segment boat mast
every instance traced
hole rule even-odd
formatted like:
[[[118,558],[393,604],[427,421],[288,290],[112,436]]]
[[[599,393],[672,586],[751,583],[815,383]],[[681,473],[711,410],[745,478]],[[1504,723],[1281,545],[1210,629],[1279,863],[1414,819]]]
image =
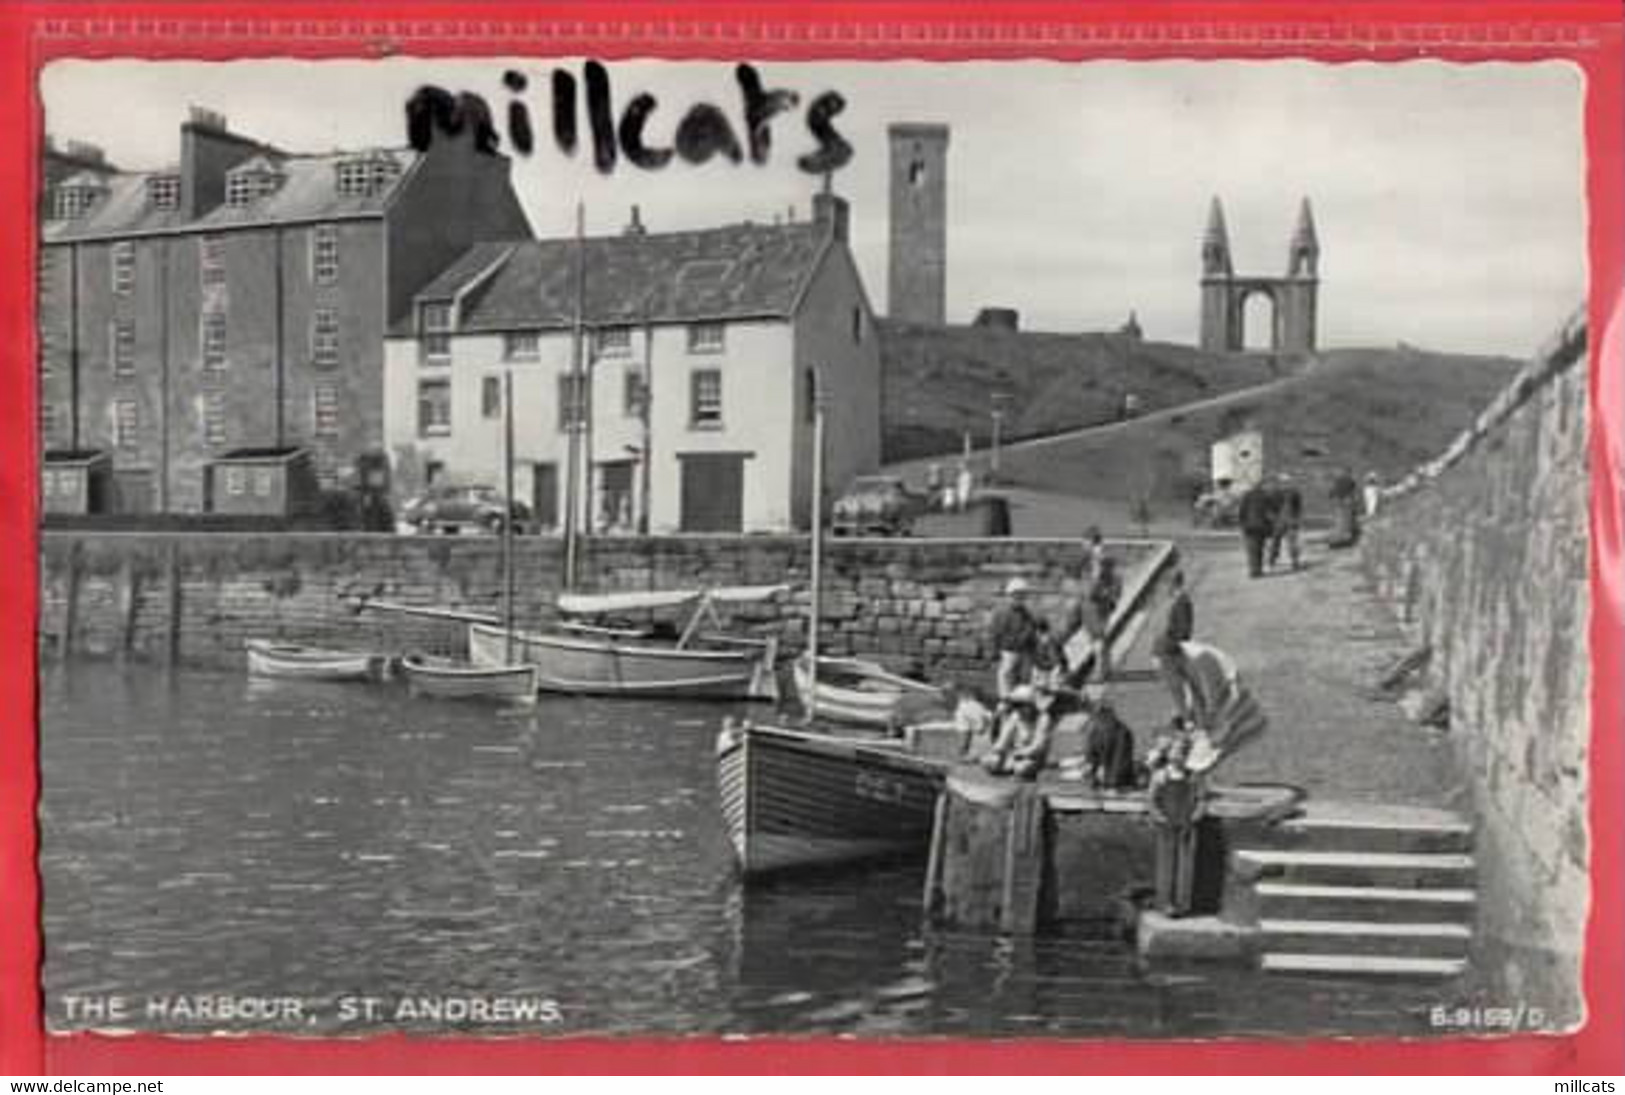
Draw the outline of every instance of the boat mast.
[[[580,394],[583,358],[585,275],[584,204],[578,200],[576,213],[575,284],[572,333],[570,381],[567,402],[563,409],[566,424],[567,456],[566,508],[564,520],[565,558],[564,587],[572,592],[576,587],[578,566],[577,525],[579,498],[579,417],[581,409]]]
[[[813,398],[814,408],[811,501],[810,579],[810,597],[807,645],[809,684],[806,695],[806,718],[810,722],[814,715],[818,668],[822,583],[823,515],[822,507],[824,470],[825,399],[821,368],[815,365],[813,375]]]
[[[502,527],[503,600],[502,611],[505,633],[505,666],[514,664],[514,473],[514,454],[513,378],[511,367],[505,367],[503,375],[503,435],[504,497],[506,512]]]

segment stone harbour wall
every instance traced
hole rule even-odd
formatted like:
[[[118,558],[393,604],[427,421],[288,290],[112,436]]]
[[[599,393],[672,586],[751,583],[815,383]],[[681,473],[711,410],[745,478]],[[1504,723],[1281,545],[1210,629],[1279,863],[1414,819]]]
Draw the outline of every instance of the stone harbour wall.
[[[1590,696],[1586,339],[1583,323],[1571,324],[1448,453],[1384,498],[1366,536],[1364,555],[1373,579],[1421,644],[1432,647],[1428,675],[1449,701],[1449,727],[1476,815],[1479,898],[1476,968],[1500,1004],[1545,1008],[1548,1017],[1572,1023],[1582,1016],[1580,971],[1589,898],[1588,847]]]
[[[413,649],[455,653],[462,650],[462,625],[358,608],[365,598],[491,613],[501,610],[501,542],[490,537],[426,537],[361,534],[185,534],[52,531],[42,535],[41,656],[107,656],[230,667],[242,665],[244,639],[266,638],[402,652]],[[1077,587],[1082,551],[1074,540],[831,540],[826,546],[821,640],[824,653],[876,656],[889,663],[985,683],[992,654],[985,645],[986,621],[1009,577],[1023,576],[1037,589],[1034,606],[1057,621]],[[799,650],[805,638],[809,546],[804,538],[684,536],[595,540],[582,548],[582,590],[628,591],[786,583],[793,587],[769,601],[725,610],[730,622],[753,633],[778,636],[786,652]],[[516,614],[522,626],[547,623],[561,585],[563,547],[554,539],[521,537],[516,546]],[[1123,566],[1129,592],[1168,556],[1166,544],[1123,540],[1107,546]]]

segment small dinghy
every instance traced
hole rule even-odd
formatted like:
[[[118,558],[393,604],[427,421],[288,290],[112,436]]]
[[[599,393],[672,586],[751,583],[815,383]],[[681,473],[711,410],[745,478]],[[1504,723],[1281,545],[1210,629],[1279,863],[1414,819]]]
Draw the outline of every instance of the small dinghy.
[[[815,675],[810,659],[804,654],[795,664],[794,679],[801,704],[809,715],[851,725],[879,728],[920,721],[950,714],[948,696],[942,688],[890,672],[878,664],[860,659],[819,657]]]
[[[531,703],[535,701],[537,690],[537,671],[533,665],[476,665],[460,660],[413,654],[403,658],[400,665],[412,694],[441,698],[493,700],[514,703]]]
[[[246,642],[249,674],[260,677],[331,681],[375,681],[387,677],[389,658],[385,655],[373,652],[330,649],[252,638]]]

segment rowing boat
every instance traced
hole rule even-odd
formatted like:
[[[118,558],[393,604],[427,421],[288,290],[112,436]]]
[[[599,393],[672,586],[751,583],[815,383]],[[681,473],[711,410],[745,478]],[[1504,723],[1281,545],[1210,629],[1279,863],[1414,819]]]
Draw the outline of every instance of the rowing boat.
[[[334,681],[357,681],[380,680],[387,676],[389,659],[386,655],[371,652],[330,649],[261,639],[251,639],[246,642],[249,673],[253,676]]]
[[[850,658],[819,657],[815,674],[809,657],[805,655],[795,662],[793,678],[803,710],[813,717],[860,726],[877,728],[899,726],[907,722],[948,715],[948,695],[940,687],[892,673],[876,663]]]
[[[476,665],[458,660],[413,654],[402,658],[401,668],[412,694],[441,698],[482,699],[524,703],[534,702],[537,690],[535,666],[526,665]]]

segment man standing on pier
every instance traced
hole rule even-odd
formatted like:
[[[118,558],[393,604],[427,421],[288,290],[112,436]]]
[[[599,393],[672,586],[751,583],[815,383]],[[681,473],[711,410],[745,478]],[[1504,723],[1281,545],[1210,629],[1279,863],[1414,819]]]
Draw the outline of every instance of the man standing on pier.
[[[1274,501],[1269,492],[1261,482],[1250,486],[1241,498],[1238,515],[1240,527],[1244,538],[1250,578],[1258,578],[1263,575],[1266,545],[1273,531]]]
[[[1268,554],[1268,564],[1272,569],[1278,564],[1283,541],[1287,547],[1292,569],[1296,571],[1301,568],[1300,539],[1303,500],[1301,493],[1288,474],[1283,472],[1277,478],[1275,493],[1275,516]]]
[[[997,697],[1001,700],[1006,699],[1018,685],[1026,684],[1032,672],[1040,635],[1037,621],[1026,604],[1031,587],[1025,579],[1016,577],[1009,580],[1005,588],[1006,602],[993,616],[990,629],[990,639],[998,661],[996,676]]]

